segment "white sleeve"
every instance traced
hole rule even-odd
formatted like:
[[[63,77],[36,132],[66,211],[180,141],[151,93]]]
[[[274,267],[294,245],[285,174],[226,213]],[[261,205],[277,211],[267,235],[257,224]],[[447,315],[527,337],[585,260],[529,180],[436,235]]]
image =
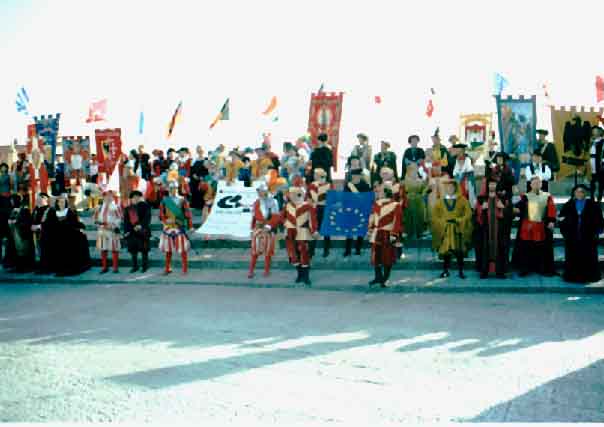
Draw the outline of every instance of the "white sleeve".
[[[525,177],[527,181],[530,181],[532,178],[532,174],[530,168],[530,166],[526,166],[525,169]]]
[[[551,170],[549,166],[548,165],[544,165],[545,171],[542,178],[543,180],[547,181],[551,180],[552,176],[551,174]]]

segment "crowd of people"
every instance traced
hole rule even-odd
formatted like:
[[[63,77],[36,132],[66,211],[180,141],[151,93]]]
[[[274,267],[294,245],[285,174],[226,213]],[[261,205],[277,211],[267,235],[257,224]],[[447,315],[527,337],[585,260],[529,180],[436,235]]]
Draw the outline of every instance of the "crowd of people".
[[[158,248],[165,254],[165,273],[170,274],[173,253],[180,255],[183,275],[188,271],[188,254],[191,247],[192,208],[200,210],[203,224],[212,208],[219,180],[248,186],[259,180],[257,202],[252,206],[250,266],[248,277],[253,278],[258,258],[264,258],[264,275],[269,275],[278,235],[283,235],[289,261],[297,270],[296,282],[310,284],[310,267],[319,239],[323,239],[323,257],[330,256],[331,239],[318,233],[325,218],[326,194],[336,188],[332,179],[333,156],[327,134],[320,134],[314,142],[303,136],[294,143],[284,142],[282,156],[273,153],[269,134],[258,148],[228,150],[222,145],[208,154],[199,145],[193,157],[188,149],[146,152],[143,146],[126,154],[115,166],[119,172],[119,191],[110,187],[107,164],[100,165],[92,153],[86,173],[78,169],[82,162],[69,165],[70,176],[65,176],[65,163],[59,154],[55,165],[47,165],[52,172],[46,188],[40,188],[31,158],[22,153],[13,165],[0,164],[0,248],[3,265],[8,271],[63,275],[78,275],[92,266],[81,210],[92,210],[97,231],[96,248],[101,256],[101,273],[118,272],[121,247],[124,243],[132,258],[131,272],[148,271],[151,236],[152,208],[158,208],[162,227]],[[419,148],[420,136],[412,135],[399,163],[388,141],[380,141],[380,150],[373,155],[368,136],[361,133],[346,162],[343,192],[375,192],[367,234],[346,236],[344,256],[360,255],[366,238],[370,244],[374,277],[369,284],[386,287],[394,264],[402,258],[405,241],[431,236],[433,250],[443,262],[442,278],[450,277],[451,262],[455,260],[459,278],[465,279],[464,260],[474,248],[479,278],[506,278],[514,267],[522,277],[532,272],[548,276],[557,275],[554,265],[553,230],[558,225],[565,244],[564,280],[584,283],[600,280],[597,240],[604,227],[599,201],[594,200],[595,185],[599,183],[603,161],[604,129],[595,126],[592,130],[594,176],[591,187],[578,184],[558,214],[548,187],[560,165],[554,145],[546,139],[548,131],[538,130],[538,146],[529,164],[522,165],[527,187],[519,189],[519,179],[507,154],[496,150],[492,139],[484,159],[484,171],[478,180],[475,159],[455,136],[449,138],[449,148],[443,145],[438,130],[431,136],[431,148]],[[519,219],[515,242],[511,241],[514,219]]]

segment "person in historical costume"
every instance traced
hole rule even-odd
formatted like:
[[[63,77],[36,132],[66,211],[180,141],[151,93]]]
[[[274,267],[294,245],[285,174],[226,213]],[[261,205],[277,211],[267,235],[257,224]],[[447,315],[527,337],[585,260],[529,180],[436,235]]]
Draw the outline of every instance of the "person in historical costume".
[[[373,191],[367,181],[362,178],[363,169],[358,168],[350,170],[351,177],[344,187],[344,192],[361,193]],[[356,237],[355,244],[355,255],[361,255],[361,251],[363,244],[364,236],[361,235]],[[353,237],[346,237],[344,257],[350,256],[353,242]]]
[[[147,272],[149,265],[148,256],[150,249],[151,227],[151,207],[144,201],[142,192],[135,190],[130,193],[130,204],[124,211],[124,235],[126,240],[128,251],[131,255],[132,259],[132,266],[130,273],[139,271],[138,257],[138,253],[141,252],[142,264],[142,272]]]
[[[32,216],[29,207],[29,203],[28,198],[20,197],[16,206],[12,211],[8,221],[9,231],[10,229],[12,243],[14,248],[13,271],[17,273],[23,273],[32,271],[35,263],[35,252],[32,228]]]
[[[4,253],[3,249],[4,247],[4,240],[9,238],[8,220],[12,211],[11,198],[12,191],[11,182],[11,177],[9,173],[9,165],[3,162],[0,166],[0,262],[2,262]]]
[[[309,247],[309,241],[318,237],[318,226],[316,212],[312,202],[306,200],[304,183],[301,179],[297,179],[288,191],[288,200],[285,206],[283,214],[283,222],[286,234],[285,239],[289,262],[296,267],[298,273],[295,282],[311,285],[309,274],[311,263],[311,257]]]
[[[272,159],[268,155],[264,147],[259,147],[255,149],[256,158],[251,164],[252,176],[254,180],[258,180],[262,178],[268,171],[271,166],[274,166]]]
[[[178,167],[179,183],[181,187],[181,194],[186,196],[186,195],[190,194],[190,189],[189,187],[191,171],[192,159],[188,148],[183,147],[178,150],[178,157],[176,160]]]
[[[139,145],[137,154],[138,156],[139,163],[141,170],[141,174],[142,178],[148,181],[151,179],[151,158],[149,154],[145,152],[144,145]]]
[[[320,168],[314,169],[314,180],[308,187],[308,193],[311,201],[316,211],[318,223],[318,229],[320,229],[325,218],[324,216],[328,191],[334,189],[334,185],[327,181],[327,172]],[[331,238],[328,236],[323,236],[323,257],[325,258],[329,256],[331,242]],[[316,240],[312,240],[310,244],[310,256],[313,257],[315,253],[316,244]]]
[[[540,129],[536,131],[538,138],[536,142],[536,151],[540,152],[542,156],[543,162],[548,165],[551,170],[552,174],[552,181],[555,177],[556,173],[558,173],[560,169],[560,161],[555,145],[550,141],[546,140],[546,138],[549,133],[548,130]]]
[[[161,251],[165,253],[165,274],[169,274],[172,272],[171,263],[173,253],[175,252],[181,255],[182,269],[182,274],[187,274],[188,270],[188,254],[191,247],[191,243],[187,234],[188,230],[192,229],[192,217],[188,202],[183,197],[178,195],[178,184],[172,181],[169,185],[169,195],[163,198],[160,205],[160,219],[163,225],[163,230],[160,238],[159,247]]]
[[[580,184],[573,188],[570,199],[563,206],[559,215],[560,230],[564,238],[565,248],[565,255],[563,279],[568,282],[583,283],[597,282],[602,278],[598,260],[598,246],[599,236],[604,228],[604,221],[600,207],[591,199],[586,198],[588,191],[586,185]]]
[[[29,161],[25,158],[24,153],[21,153],[20,161],[16,163],[14,175],[14,182],[16,186],[15,192],[23,199],[26,199],[27,203],[30,204],[31,186],[32,182],[30,172],[30,166]]]
[[[57,243],[63,241],[57,233],[58,225],[55,207],[50,205],[50,198],[46,193],[42,193],[38,196],[41,202],[34,210],[33,215],[33,224],[32,229],[36,238],[36,242],[39,254],[39,262],[36,274],[48,274],[56,272],[55,258],[57,255]]]
[[[60,253],[53,257],[55,274],[60,277],[78,275],[90,269],[92,264],[89,249],[88,240],[84,232],[85,226],[79,219],[76,211],[68,206],[67,194],[58,197],[55,209],[56,215],[56,230],[55,239],[60,240],[54,242],[55,250],[60,244]],[[106,254],[105,256],[105,265],[106,263]]]
[[[328,134],[322,133],[317,136],[317,146],[313,150],[310,157],[310,161],[312,166],[313,176],[316,169],[323,169],[326,173],[326,180],[331,183],[331,170],[333,166],[333,154],[331,149],[328,145]]]
[[[220,178],[218,169],[215,163],[208,159],[207,165],[208,173],[202,180],[199,187],[203,200],[203,205],[201,219],[201,224],[204,224],[210,214],[215,198],[217,190],[218,182]]]
[[[398,177],[397,168],[397,164],[396,154],[389,150],[391,146],[390,142],[386,141],[381,141],[380,150],[374,157],[371,171],[372,171],[371,178],[372,176],[372,185],[380,180],[380,173],[383,167],[387,167],[391,169],[396,177]]]
[[[252,208],[250,265],[249,267],[248,278],[253,278],[256,264],[259,257],[263,255],[265,260],[264,269],[264,276],[267,277],[270,273],[271,259],[274,254],[278,227],[281,222],[281,213],[277,203],[270,193],[267,185],[264,182],[257,187],[258,198],[254,203]]]
[[[427,219],[427,223],[431,228],[431,223],[432,213],[439,199],[440,199],[445,195],[444,182],[450,179],[447,173],[443,171],[439,161],[432,161],[430,165],[430,175],[428,179],[428,191],[426,215]]]
[[[98,227],[96,243],[96,249],[100,252],[101,256],[102,267],[101,274],[109,272],[108,261],[108,253],[111,252],[112,256],[112,269],[114,273],[118,273],[119,256],[119,252],[121,248],[120,235],[121,224],[123,217],[122,210],[119,204],[116,202],[114,192],[107,188],[103,193],[103,204],[95,211],[94,218],[95,223]]]
[[[482,185],[481,193],[487,192],[486,183],[489,180],[495,180],[498,184],[498,192],[507,200],[511,200],[513,196],[513,190],[515,183],[514,173],[511,167],[507,163],[509,156],[503,152],[498,152],[493,157],[493,161],[485,164],[485,178]]]
[[[490,273],[495,273],[497,278],[505,279],[508,267],[510,235],[509,221],[513,215],[511,201],[497,191],[500,184],[494,179],[487,179],[486,190],[478,196],[475,207],[476,223],[476,262],[481,279],[487,278]]]
[[[471,158],[466,153],[467,144],[454,144],[453,147],[457,151],[457,155],[455,159],[455,164],[453,170],[453,178],[458,182],[461,193],[469,202],[470,206],[474,206],[476,202],[476,194],[474,176],[474,169]]]
[[[374,267],[375,276],[373,280],[368,283],[371,286],[379,283],[381,287],[386,287],[386,284],[390,277],[391,270],[398,257],[396,244],[400,239],[402,231],[402,208],[400,202],[395,201],[392,187],[393,183],[389,181],[377,184],[376,199],[373,205],[368,226],[368,233],[371,244],[371,262]]]
[[[604,128],[595,125],[592,129],[592,143],[590,151],[590,163],[592,175],[591,174],[590,189],[590,196],[592,200],[596,200],[594,197],[596,193],[596,186],[598,187],[597,200],[600,204],[604,190]]]
[[[38,269],[41,262],[41,257],[42,257],[40,240],[41,236],[41,228],[42,218],[46,215],[46,211],[50,208],[49,203],[49,196],[45,193],[38,193],[36,197],[36,205],[32,212],[32,230],[34,239],[34,243],[36,251],[37,256],[40,261],[38,264]]]
[[[203,199],[200,187],[200,185],[204,178],[208,175],[208,171],[206,165],[207,158],[202,147],[197,145],[196,152],[196,157],[191,166],[190,184],[191,196],[191,207],[197,209],[203,209]]]
[[[425,153],[423,149],[418,147],[421,138],[417,135],[412,135],[408,137],[408,142],[411,146],[405,150],[403,155],[401,173],[401,179],[405,179],[406,175],[406,168],[412,163],[419,167],[420,162],[425,159]]]
[[[449,176],[451,177],[453,173],[454,164],[454,160],[449,152],[446,147],[441,144],[441,140],[438,127],[435,132],[431,137],[432,143],[431,151],[432,165],[440,165],[441,170]]]
[[[227,185],[231,185],[238,180],[239,171],[244,165],[239,152],[236,150],[232,150],[227,158],[225,162],[226,177],[225,178]]]
[[[432,245],[433,249],[443,261],[443,271],[439,277],[446,278],[450,276],[449,270],[452,257],[456,257],[459,275],[462,280],[466,277],[464,273],[464,260],[471,246],[472,240],[472,209],[468,201],[461,193],[457,181],[451,179],[444,181],[445,193],[442,198],[439,198],[432,212]]]
[[[369,170],[371,169],[372,151],[367,135],[360,133],[356,135],[356,136],[359,143],[353,147],[351,153],[351,157],[353,156],[358,158],[360,162],[359,168]]]
[[[426,209],[425,196],[428,190],[428,184],[419,177],[417,163],[410,162],[406,167],[406,175],[402,183],[406,197],[406,207],[404,210],[404,228],[408,238],[413,239],[419,239],[424,233],[426,229]]]
[[[58,196],[66,192],[65,171],[65,165],[62,158],[62,154],[57,154],[54,167],[54,176],[51,180],[51,192],[53,196]]]
[[[520,276],[526,276],[532,271],[545,276],[555,276],[553,242],[553,231],[556,219],[556,209],[553,198],[549,193],[541,190],[541,179],[536,174],[530,181],[531,192],[522,195],[520,201],[515,205],[514,212],[520,219],[520,224],[515,244],[512,262],[519,271]]]
[[[530,182],[534,176],[538,176],[542,184],[542,190],[547,192],[549,188],[549,182],[552,178],[552,173],[550,167],[542,161],[542,156],[540,151],[534,151],[532,158],[532,162],[526,167],[525,171],[525,175],[527,186],[527,192],[531,192],[531,186]]]
[[[389,167],[385,166],[380,171],[380,184],[389,183],[389,189],[392,193],[393,200],[400,204],[403,211],[407,208],[407,198],[405,192],[405,187],[400,183],[395,171]],[[397,257],[403,258],[402,229],[403,225],[401,223],[401,233],[399,233],[399,239],[394,244],[396,249]]]

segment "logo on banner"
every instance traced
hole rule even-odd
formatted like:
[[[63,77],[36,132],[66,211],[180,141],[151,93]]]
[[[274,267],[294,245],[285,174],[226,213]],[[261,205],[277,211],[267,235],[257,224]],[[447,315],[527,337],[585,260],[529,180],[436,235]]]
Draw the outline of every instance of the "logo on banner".
[[[343,98],[343,93],[336,94],[332,93],[320,92],[311,96],[308,127],[308,131],[314,144],[318,135],[324,133],[328,135],[328,143],[331,147],[332,153],[334,170],[337,170],[339,136],[341,117]]]
[[[118,129],[99,129],[95,130],[95,137],[97,149],[97,157],[99,165],[99,170],[105,172],[109,177],[113,172],[114,168],[118,164],[122,151],[121,129],[117,128]]]
[[[325,236],[340,236],[351,237],[364,236],[367,232],[374,196],[374,192],[358,193],[346,192],[330,190],[327,194],[325,213],[326,220],[323,221],[320,232]]]
[[[60,113],[54,116],[50,115],[47,116],[43,115],[38,117],[34,117],[36,135],[43,140],[45,148],[45,153],[48,149],[50,152],[48,161],[54,173],[54,167],[56,156],[56,151],[57,139],[59,128]]]

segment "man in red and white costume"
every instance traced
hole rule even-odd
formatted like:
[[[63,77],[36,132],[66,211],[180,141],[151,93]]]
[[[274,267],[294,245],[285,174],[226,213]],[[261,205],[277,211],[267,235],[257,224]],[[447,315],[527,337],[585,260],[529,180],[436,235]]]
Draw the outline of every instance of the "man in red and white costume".
[[[266,184],[262,183],[257,189],[258,195],[258,199],[254,202],[252,210],[251,235],[251,257],[248,278],[254,278],[254,271],[258,257],[264,255],[265,259],[264,272],[265,277],[270,274],[271,259],[274,254],[277,228],[281,221],[281,216],[277,202],[270,194]]]
[[[318,236],[316,211],[312,203],[306,200],[305,194],[304,183],[300,177],[296,177],[292,185],[288,191],[288,201],[285,206],[283,216],[286,233],[286,244],[289,260],[291,264],[296,266],[298,272],[296,283],[304,282],[307,286],[311,284],[309,276],[311,257],[309,249],[309,242]]]
[[[372,245],[371,256],[371,261],[374,267],[375,273],[375,277],[368,285],[380,284],[381,287],[386,287],[386,283],[389,279],[391,270],[397,258],[397,249],[395,245],[399,239],[402,232],[402,205],[394,198],[392,181],[378,184],[377,189],[376,200],[373,205],[372,212],[369,220],[368,229],[369,239]]]
[[[112,255],[112,268],[114,273],[118,273],[119,253],[121,247],[120,236],[120,232],[123,216],[121,207],[116,201],[115,195],[113,191],[105,187],[103,194],[103,204],[95,211],[94,218],[95,223],[98,227],[96,247],[101,253],[101,257],[102,267],[101,274],[108,273],[108,252],[111,251]]]
[[[165,274],[171,274],[171,261],[173,252],[180,253],[182,261],[182,273],[187,275],[188,269],[188,253],[191,246],[189,238],[187,234],[187,230],[192,228],[192,218],[188,203],[185,199],[178,194],[178,184],[175,180],[169,183],[169,194],[161,200],[160,207],[160,218],[164,227],[160,238],[159,247],[161,251],[165,253]]]
[[[324,213],[326,204],[327,192],[330,190],[334,189],[333,184],[327,181],[327,172],[321,168],[314,169],[314,181],[308,186],[310,199],[317,213],[318,226],[319,230],[324,219]],[[323,257],[325,258],[329,256],[330,246],[331,241],[329,236],[324,236],[324,246]],[[310,251],[311,257],[314,256],[316,244],[316,240],[311,241],[311,247]]]

